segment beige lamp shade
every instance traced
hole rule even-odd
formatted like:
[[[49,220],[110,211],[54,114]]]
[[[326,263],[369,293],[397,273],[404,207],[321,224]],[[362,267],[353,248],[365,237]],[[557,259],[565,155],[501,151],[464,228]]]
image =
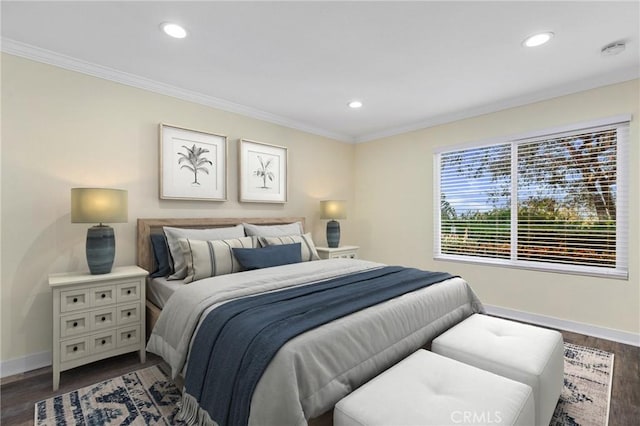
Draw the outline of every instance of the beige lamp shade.
[[[346,219],[346,201],[340,200],[329,200],[325,201],[320,201],[321,219],[329,219],[333,220],[338,219]]]
[[[99,188],[71,188],[71,223],[124,223],[128,221],[128,194],[126,190]]]

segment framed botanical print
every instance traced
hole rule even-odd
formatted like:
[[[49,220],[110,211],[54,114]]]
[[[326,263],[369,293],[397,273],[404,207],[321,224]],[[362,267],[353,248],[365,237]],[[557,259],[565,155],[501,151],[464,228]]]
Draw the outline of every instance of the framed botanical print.
[[[241,139],[239,143],[239,160],[240,164],[239,171],[239,201],[244,202],[281,203],[287,202],[287,148],[254,141]]]
[[[159,127],[160,139],[160,199],[167,199],[218,201],[227,201],[227,137],[220,135],[173,126],[161,123]]]

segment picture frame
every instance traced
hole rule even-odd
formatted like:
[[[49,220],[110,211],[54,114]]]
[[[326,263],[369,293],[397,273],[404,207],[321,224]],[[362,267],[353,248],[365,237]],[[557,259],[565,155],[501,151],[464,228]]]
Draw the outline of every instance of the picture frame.
[[[161,199],[215,201],[227,201],[227,136],[160,123],[159,127],[160,179],[160,187],[159,194]]]
[[[240,138],[239,145],[239,202],[286,203],[288,195],[288,149],[284,147]]]

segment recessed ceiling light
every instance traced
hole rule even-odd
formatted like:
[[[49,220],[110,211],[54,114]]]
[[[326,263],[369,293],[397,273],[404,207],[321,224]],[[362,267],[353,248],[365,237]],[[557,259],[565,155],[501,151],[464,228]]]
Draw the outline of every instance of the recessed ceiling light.
[[[361,101],[357,100],[353,100],[348,103],[348,106],[353,109],[357,109],[362,107],[363,105],[363,103]]]
[[[523,45],[527,47],[534,47],[542,45],[548,42],[554,36],[554,32],[545,32],[543,33],[539,33],[528,37],[523,41]]]
[[[186,30],[182,27],[179,25],[172,23],[162,23],[161,25],[161,29],[168,35],[175,38],[185,38],[187,34]]]

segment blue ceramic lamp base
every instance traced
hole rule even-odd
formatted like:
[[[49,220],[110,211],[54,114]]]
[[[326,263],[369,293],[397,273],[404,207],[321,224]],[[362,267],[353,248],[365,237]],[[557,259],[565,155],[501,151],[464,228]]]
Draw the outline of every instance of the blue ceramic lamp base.
[[[327,221],[326,235],[327,243],[329,248],[336,248],[339,246],[340,234],[340,226],[338,221],[334,220]]]
[[[104,274],[111,272],[115,255],[115,241],[113,228],[105,225],[97,225],[88,229],[86,244],[86,255],[90,273],[94,275]]]

